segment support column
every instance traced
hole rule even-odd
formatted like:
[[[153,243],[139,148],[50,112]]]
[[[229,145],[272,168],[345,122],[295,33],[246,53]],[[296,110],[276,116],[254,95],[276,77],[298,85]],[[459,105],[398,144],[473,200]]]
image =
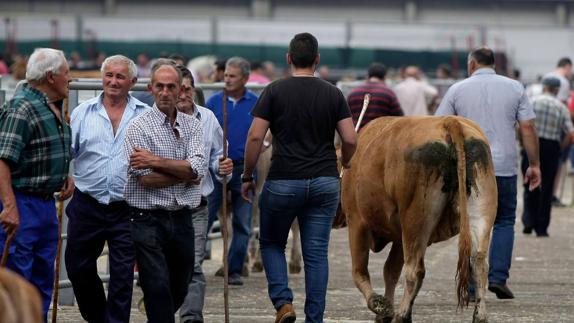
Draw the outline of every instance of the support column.
[[[411,24],[416,22],[417,18],[417,14],[418,8],[415,0],[409,0],[405,2],[404,13],[404,19],[406,23]]]
[[[566,27],[568,23],[568,10],[567,5],[563,3],[558,3],[560,4],[556,4],[555,10],[556,22],[559,27]]]
[[[106,15],[113,15],[117,13],[117,0],[104,0],[103,14]]]
[[[252,0],[251,3],[251,15],[252,17],[261,18],[271,18],[272,16],[272,7],[271,0]]]

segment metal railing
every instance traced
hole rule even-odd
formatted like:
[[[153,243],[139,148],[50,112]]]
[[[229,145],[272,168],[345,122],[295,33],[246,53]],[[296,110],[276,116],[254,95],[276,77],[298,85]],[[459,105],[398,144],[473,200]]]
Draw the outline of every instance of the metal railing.
[[[84,100],[96,96],[103,90],[102,79],[74,79],[70,84],[68,100],[68,105],[70,112]],[[71,283],[68,277],[64,263],[60,268],[60,274],[59,287],[61,290],[59,296],[59,305],[74,305],[74,296]],[[215,92],[224,89],[224,83],[213,83],[211,84],[197,84],[196,87],[201,88],[204,92],[205,97],[208,97]],[[147,91],[149,79],[140,79],[131,91]],[[247,88],[255,93],[259,93],[264,89],[265,85],[255,84],[248,84]],[[67,233],[62,233],[61,237],[62,241],[61,256],[63,260],[67,242]],[[100,279],[105,283],[109,282],[109,262],[105,274],[100,274]],[[208,235],[208,240],[221,239],[221,232],[215,232]],[[62,218],[62,228],[67,229],[68,220],[65,211]],[[107,257],[107,248],[105,248],[100,257]],[[213,226],[214,230],[220,226],[217,221]],[[73,174],[73,169],[70,169],[70,174]],[[67,205],[66,201],[64,205],[64,211]],[[134,277],[137,278],[137,272]]]

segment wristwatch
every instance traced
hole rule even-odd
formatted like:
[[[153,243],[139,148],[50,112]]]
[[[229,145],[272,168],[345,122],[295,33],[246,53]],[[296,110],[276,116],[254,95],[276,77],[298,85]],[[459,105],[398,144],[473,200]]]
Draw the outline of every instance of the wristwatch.
[[[248,183],[253,181],[255,179],[251,176],[247,176],[244,174],[242,174],[241,177],[241,182],[244,183]]]

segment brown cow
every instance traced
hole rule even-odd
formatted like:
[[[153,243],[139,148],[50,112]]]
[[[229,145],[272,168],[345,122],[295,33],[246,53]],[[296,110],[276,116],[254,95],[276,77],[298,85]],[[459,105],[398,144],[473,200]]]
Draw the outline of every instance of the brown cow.
[[[349,170],[345,172],[342,181],[341,198],[342,210],[347,217],[352,263],[352,274],[355,283],[366,299],[370,309],[377,314],[376,322],[411,322],[412,306],[425,274],[424,257],[427,246],[433,243],[446,240],[459,233],[459,258],[457,268],[457,292],[459,307],[469,304],[468,286],[471,275],[476,282],[476,301],[473,322],[487,322],[486,310],[484,297],[487,284],[487,254],[492,226],[495,218],[497,206],[497,189],[490,150],[484,135],[476,124],[462,117],[384,117],[370,122],[360,133],[358,145]],[[392,247],[384,267],[385,297],[374,293],[368,271],[369,249],[378,253],[391,241]],[[397,313],[393,311],[394,293],[403,265],[405,266],[405,282],[404,295]]]
[[[42,313],[42,305],[40,295],[35,287],[18,275],[11,271],[0,267],[0,322],[5,323],[39,323],[43,322]]]

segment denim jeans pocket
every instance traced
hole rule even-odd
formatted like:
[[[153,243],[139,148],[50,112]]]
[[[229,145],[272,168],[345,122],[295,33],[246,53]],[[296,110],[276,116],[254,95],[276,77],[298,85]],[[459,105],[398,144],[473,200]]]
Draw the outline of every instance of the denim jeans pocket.
[[[268,182],[264,187],[264,191],[261,197],[262,199],[265,198],[266,204],[270,207],[274,209],[287,209],[291,208],[295,206],[296,198],[295,188],[291,186],[287,185],[283,185],[279,183],[273,182]]]
[[[130,218],[132,238],[135,244],[136,243],[153,246],[156,242],[156,227],[154,223],[154,216],[150,212],[138,211],[130,210]]]
[[[178,217],[177,221],[174,221],[175,226],[174,230],[177,232],[183,233],[188,232],[192,232],[194,231],[193,226],[193,215],[191,211],[189,211],[189,213],[178,215],[176,216]]]

